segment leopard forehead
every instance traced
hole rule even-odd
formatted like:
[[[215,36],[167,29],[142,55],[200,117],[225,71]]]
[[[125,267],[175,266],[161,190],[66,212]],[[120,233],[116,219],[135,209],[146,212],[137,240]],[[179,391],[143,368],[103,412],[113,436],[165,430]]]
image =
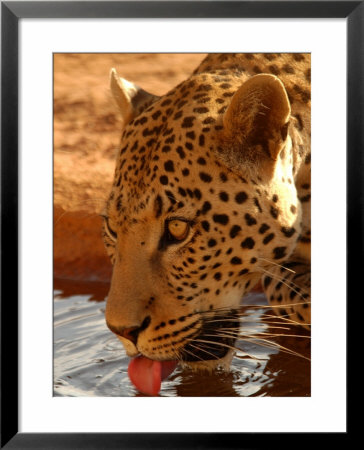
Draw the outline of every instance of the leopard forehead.
[[[199,74],[182,83],[131,121],[125,128],[122,138],[122,146],[116,168],[115,186],[119,192],[128,191],[127,200],[132,200],[135,196],[136,192],[152,185],[156,187],[169,185],[172,189],[175,185],[191,183],[191,179],[187,180],[194,172],[198,175],[198,184],[204,179],[204,170],[208,166],[218,173],[221,166],[212,151],[218,144],[219,133],[222,129],[222,116],[226,109],[232,96],[242,80],[235,76],[222,76],[207,74]]]

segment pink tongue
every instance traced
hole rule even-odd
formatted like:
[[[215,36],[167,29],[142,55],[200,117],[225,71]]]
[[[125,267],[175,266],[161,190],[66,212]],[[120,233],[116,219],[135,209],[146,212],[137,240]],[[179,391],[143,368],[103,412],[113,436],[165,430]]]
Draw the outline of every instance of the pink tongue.
[[[148,395],[156,395],[159,393],[161,385],[161,381],[168,377],[174,370],[177,364],[177,361],[154,361],[143,356],[139,356],[131,360],[128,367],[128,374],[130,379],[137,389],[141,392]]]

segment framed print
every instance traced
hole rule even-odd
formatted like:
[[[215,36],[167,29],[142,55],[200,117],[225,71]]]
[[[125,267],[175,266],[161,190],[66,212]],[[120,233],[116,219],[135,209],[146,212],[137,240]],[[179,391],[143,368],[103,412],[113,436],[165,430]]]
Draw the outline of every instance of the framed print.
[[[5,448],[237,448],[270,444],[283,437],[309,439],[309,433],[339,433],[339,438],[347,438],[347,301],[356,294],[362,266],[351,254],[362,245],[363,151],[363,2],[178,2],[9,2],[2,2],[2,99],[1,384],[1,445]],[[255,292],[240,309],[239,299],[255,285]],[[312,277],[312,319],[309,310],[310,273]]]

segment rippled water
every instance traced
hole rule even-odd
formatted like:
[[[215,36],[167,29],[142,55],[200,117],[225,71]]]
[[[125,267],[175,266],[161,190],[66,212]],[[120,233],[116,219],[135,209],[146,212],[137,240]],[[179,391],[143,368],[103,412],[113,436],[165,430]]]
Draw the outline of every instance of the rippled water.
[[[119,340],[107,329],[104,318],[105,300],[108,288],[107,284],[91,283],[85,284],[55,280],[54,303],[54,396],[142,396],[132,385],[127,374],[129,359],[126,355]],[[274,340],[283,347],[293,350],[303,356],[290,355],[276,347],[272,348],[250,342],[239,341],[237,346],[241,349],[233,359],[231,372],[227,373],[222,371],[212,374],[198,373],[177,367],[174,373],[163,383],[159,396],[310,396],[310,363],[308,359],[310,355],[310,341],[308,337],[298,337],[282,336]],[[244,319],[244,329],[253,332],[268,326],[261,322],[261,315],[267,312],[265,296],[256,292],[245,297],[243,301]],[[299,329],[290,330],[288,334],[308,335]]]

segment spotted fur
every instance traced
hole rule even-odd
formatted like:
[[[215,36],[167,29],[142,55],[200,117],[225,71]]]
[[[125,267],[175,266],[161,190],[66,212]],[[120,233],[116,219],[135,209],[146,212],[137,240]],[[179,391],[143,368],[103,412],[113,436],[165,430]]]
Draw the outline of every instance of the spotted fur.
[[[218,328],[238,326],[237,313],[242,296],[260,281],[273,307],[282,318],[286,317],[308,327],[310,320],[310,54],[274,54],[211,54],[205,59],[190,77],[162,97],[156,97],[117,77],[116,72],[112,71],[111,88],[123,115],[124,125],[113,185],[107,205],[104,224],[105,245],[113,263],[113,274],[106,309],[106,319],[109,326],[121,339],[129,355],[143,354],[152,359],[165,360],[178,358],[191,363],[201,361],[220,361],[230,353],[227,349],[234,343],[234,337],[211,338]],[[189,233],[182,241],[170,234],[171,220]]]

